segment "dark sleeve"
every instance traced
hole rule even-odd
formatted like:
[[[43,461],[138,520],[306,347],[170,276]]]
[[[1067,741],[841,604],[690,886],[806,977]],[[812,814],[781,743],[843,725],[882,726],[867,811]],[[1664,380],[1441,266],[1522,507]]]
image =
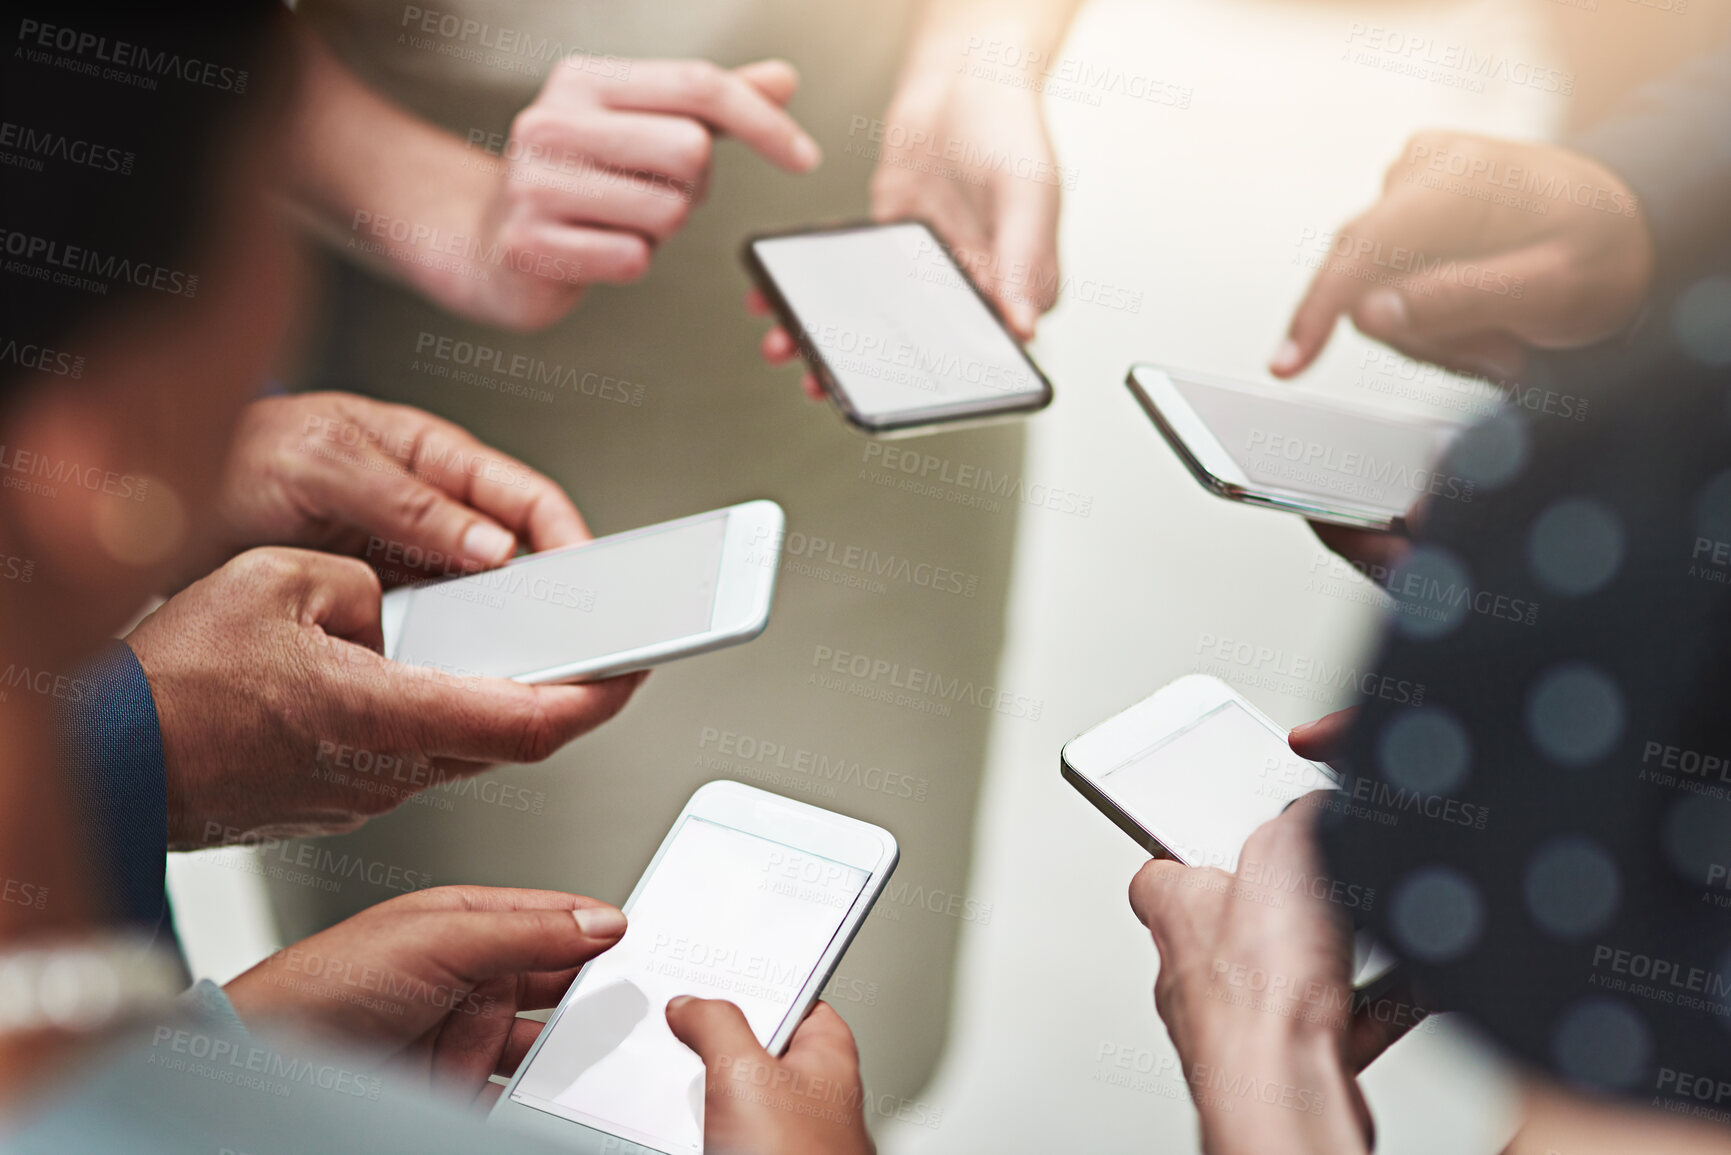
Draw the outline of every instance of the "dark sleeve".
[[[166,776],[164,752],[154,697],[139,661],[124,643],[114,642],[78,674],[60,717],[62,758],[99,848],[116,917],[142,929],[155,930],[163,923],[166,858]]]
[[[1630,184],[1642,207],[1657,246],[1661,275],[1687,272],[1686,268],[1710,257],[1722,256],[1731,241],[1731,84],[1731,40],[1627,97],[1608,117],[1568,142],[1570,147],[1600,159]]]

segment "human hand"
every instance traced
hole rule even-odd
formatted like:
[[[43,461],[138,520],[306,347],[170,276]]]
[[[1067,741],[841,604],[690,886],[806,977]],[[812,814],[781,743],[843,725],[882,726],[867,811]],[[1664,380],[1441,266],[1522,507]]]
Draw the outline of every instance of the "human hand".
[[[1345,918],[1305,883],[1322,876],[1313,838],[1315,794],[1252,833],[1241,854],[1240,874],[1253,864],[1254,880],[1164,859],[1149,860],[1130,884],[1131,906],[1151,933],[1161,959],[1154,999],[1190,1082],[1200,1117],[1204,1150],[1212,1155],[1273,1150],[1326,1153],[1369,1152],[1374,1129],[1346,1053],[1347,1016],[1328,1012],[1351,1006],[1352,939]],[[1214,1095],[1210,1089],[1223,1084],[1252,1089],[1248,1094]],[[1299,879],[1300,884],[1271,889],[1255,878]]]
[[[407,555],[421,563],[389,572],[395,582],[426,575],[443,576],[491,568],[511,558],[520,544],[535,552],[580,543],[591,535],[566,492],[546,476],[480,442],[461,427],[420,410],[335,391],[259,399],[246,407],[228,456],[218,506],[226,554],[261,545],[292,545],[363,556],[376,566]]]
[[[783,60],[764,60],[729,70],[701,60],[631,60],[578,54],[554,67],[536,100],[519,113],[503,146],[500,176],[476,227],[479,251],[503,254],[489,277],[461,277],[448,286],[462,313],[515,329],[538,329],[566,315],[592,283],[635,281],[647,271],[654,248],[677,232],[706,191],[714,141],[721,133],[734,136],[780,168],[793,173],[809,172],[822,159],[818,145],[783,108],[799,83],[796,71]]]
[[[1062,180],[1035,92],[955,75],[916,72],[902,88],[885,115],[885,132],[871,186],[871,216],[875,221],[921,218],[931,225],[975,284],[996,306],[1013,333],[1021,340],[1032,339],[1039,316],[1056,304],[1059,282],[1057,234]],[[774,366],[798,357],[797,343],[778,325],[762,338],[761,355]],[[762,317],[772,311],[755,288],[747,294],[747,310]],[[817,400],[824,394],[809,371],[802,378],[804,393]],[[952,147],[961,149],[961,159],[949,159]]]
[[[876,1150],[862,1117],[865,1097],[854,1039],[842,1017],[826,1004],[819,1001],[796,1030],[783,1057],[772,1058],[758,1042],[740,1009],[730,1002],[681,996],[670,1001],[665,1015],[671,1032],[703,1060],[707,1072],[704,1117],[704,1151],[709,1155],[869,1155]]]
[[[1294,313],[1286,338],[1269,364],[1276,377],[1293,377],[1312,363],[1327,343],[1337,318],[1347,314],[1362,333],[1415,358],[1506,383],[1520,377],[1528,348],[1573,348],[1612,336],[1636,318],[1653,277],[1656,251],[1635,195],[1616,174],[1585,155],[1550,145],[1435,131],[1416,134],[1385,176],[1382,201],[1329,237],[1319,270]]]
[[[626,931],[626,917],[613,907],[590,898],[550,891],[447,885],[392,898],[275,953],[225,986],[229,998],[248,1027],[274,1023],[345,1045],[348,1050],[411,1074],[441,1095],[490,1104],[502,1088],[488,1082],[490,1075],[510,1076],[536,1040],[544,1024],[516,1017],[517,1013],[555,1007],[583,964],[613,946]]]
[[[167,765],[168,844],[183,850],[267,837],[291,837],[349,831],[433,785],[479,773],[495,762],[538,762],[621,710],[644,675],[634,674],[583,685],[526,685],[502,679],[450,675],[391,662],[381,656],[380,589],[378,577],[360,561],[307,551],[269,548],[246,552],[172,598],[141,622],[126,639],[144,669],[156,703]]]

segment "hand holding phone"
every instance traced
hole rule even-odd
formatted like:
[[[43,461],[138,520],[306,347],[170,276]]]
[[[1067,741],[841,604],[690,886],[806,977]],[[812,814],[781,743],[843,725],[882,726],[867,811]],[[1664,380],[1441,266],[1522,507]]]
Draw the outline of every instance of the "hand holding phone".
[[[756,1043],[773,1057],[784,1051],[891,875],[899,853],[892,834],[875,826],[731,781],[716,781],[695,792],[623,907],[631,925],[617,946],[584,967],[498,1102],[493,1119],[589,1151],[615,1150],[620,1140],[672,1155],[701,1155],[704,1139],[705,1070],[703,1063],[669,1028],[668,1003],[683,995],[735,1003]],[[671,1016],[685,1024],[685,1003]]]
[[[995,311],[929,227],[917,220],[825,228],[754,237],[746,243],[744,258],[753,280],[799,348],[817,381],[851,423],[866,432],[883,435],[1037,410],[1050,403],[1052,388]]]
[[[467,677],[503,677],[530,684],[597,680],[751,640],[766,628],[786,518],[778,504],[759,500],[517,559],[497,569],[393,590],[383,598],[382,621],[385,655],[395,661]]]

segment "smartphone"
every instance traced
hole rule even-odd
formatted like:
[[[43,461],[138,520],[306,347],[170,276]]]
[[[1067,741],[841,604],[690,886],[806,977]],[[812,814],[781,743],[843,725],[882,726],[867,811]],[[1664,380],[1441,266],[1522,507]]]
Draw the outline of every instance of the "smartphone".
[[[705,1073],[701,1060],[673,1036],[665,1021],[665,1006],[676,995],[729,999],[740,1007],[761,1045],[778,1057],[826,983],[895,868],[899,852],[893,835],[879,827],[732,781],[706,783],[690,798],[623,907],[630,921],[621,942],[584,966],[505,1089],[491,1119],[588,1152],[619,1151],[624,1144],[669,1155],[701,1155]]]
[[[811,371],[848,421],[868,434],[887,435],[1035,411],[1051,403],[1053,387],[935,233],[923,221],[907,220],[889,223],[854,224],[755,236],[746,241],[743,257],[751,276],[799,347]]]
[[[1408,417],[1316,400],[1291,390],[1230,381],[1185,370],[1138,363],[1129,370],[1127,386],[1189,470],[1208,489],[1229,499],[1297,513],[1315,520],[1374,530],[1400,529],[1411,506],[1430,496],[1471,499],[1472,482],[1437,471],[1439,461],[1464,424],[1443,419]]]
[[[1237,872],[1244,842],[1260,826],[1280,815],[1291,801],[1313,791],[1338,789],[1339,779],[1329,766],[1298,757],[1289,747],[1285,731],[1222,680],[1206,675],[1187,675],[1067,743],[1061,753],[1061,776],[1151,855],[1173,858],[1183,864]],[[1396,960],[1375,946],[1367,932],[1360,931],[1355,941],[1355,986],[1384,982]]]
[[[776,502],[757,500],[519,558],[493,570],[416,584],[386,593],[381,607],[385,654],[393,660],[465,676],[503,677],[529,683],[596,680],[748,641],[765,629],[772,601],[786,516]]]

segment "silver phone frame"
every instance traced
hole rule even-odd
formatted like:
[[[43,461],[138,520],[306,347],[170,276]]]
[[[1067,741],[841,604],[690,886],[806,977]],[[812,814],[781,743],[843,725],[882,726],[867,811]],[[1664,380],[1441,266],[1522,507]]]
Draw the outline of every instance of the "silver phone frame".
[[[1465,430],[1466,424],[1443,418],[1404,418],[1396,414],[1327,401],[1293,391],[1286,392],[1204,373],[1150,363],[1135,363],[1127,370],[1126,385],[1182,462],[1206,489],[1229,500],[1301,515],[1309,519],[1354,528],[1388,532],[1403,530],[1406,511],[1392,515],[1387,510],[1329,498],[1325,495],[1252,482],[1202,418],[1173,385],[1173,378],[1308,407],[1346,417],[1396,424],[1427,425]]]
[[[724,514],[727,518],[710,625],[705,631],[655,644],[510,676],[516,682],[536,684],[599,680],[739,644],[757,638],[767,626],[774,595],[786,522],[784,510],[774,501],[759,499],[639,528],[567,547],[515,558],[495,570],[417,583],[387,592],[381,601],[381,622],[385,656],[393,661],[410,606],[421,591],[436,585],[485,579],[505,569],[535,562],[557,555],[653,535]],[[445,670],[458,676],[478,676],[471,671]]]

